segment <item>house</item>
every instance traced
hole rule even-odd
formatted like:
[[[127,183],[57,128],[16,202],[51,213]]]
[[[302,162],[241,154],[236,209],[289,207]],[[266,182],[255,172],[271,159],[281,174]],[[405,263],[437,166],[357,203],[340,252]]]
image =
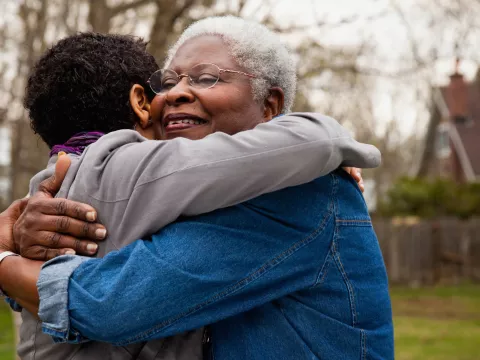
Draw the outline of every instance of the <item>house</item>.
[[[457,182],[480,182],[480,68],[473,82],[469,82],[465,80],[463,75],[458,70],[459,60],[457,60],[456,69],[450,77],[449,85],[433,89],[431,116],[427,131],[424,149],[415,175],[419,177],[442,177],[449,178]]]

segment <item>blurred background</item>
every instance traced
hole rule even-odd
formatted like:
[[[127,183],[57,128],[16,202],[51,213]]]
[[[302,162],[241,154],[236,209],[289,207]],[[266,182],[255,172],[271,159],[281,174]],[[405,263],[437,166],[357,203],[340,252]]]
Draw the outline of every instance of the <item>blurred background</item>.
[[[31,130],[22,103],[26,78],[36,59],[57,40],[81,30],[139,35],[150,41],[150,51],[161,64],[169,46],[183,29],[195,20],[212,15],[232,14],[264,23],[280,34],[292,49],[297,60],[299,81],[295,110],[320,112],[335,117],[352,131],[358,140],[374,144],[383,152],[383,163],[380,168],[364,172],[366,183],[365,197],[371,211],[390,277],[395,320],[396,359],[480,359],[480,201],[480,0],[137,0],[0,0],[0,209],[26,194],[30,177],[45,166],[48,154],[47,148]],[[5,306],[0,305],[0,360],[13,360],[13,333],[12,316]]]

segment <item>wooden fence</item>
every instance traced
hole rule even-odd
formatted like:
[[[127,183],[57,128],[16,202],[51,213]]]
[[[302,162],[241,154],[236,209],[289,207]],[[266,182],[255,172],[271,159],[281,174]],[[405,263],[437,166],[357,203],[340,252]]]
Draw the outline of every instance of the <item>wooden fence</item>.
[[[432,220],[419,220],[415,218],[397,218],[393,219],[374,219],[373,222],[384,257],[391,284],[401,284],[413,286],[430,285],[440,283],[458,283],[462,281],[480,282],[480,218],[464,221],[452,218],[447,218]]]

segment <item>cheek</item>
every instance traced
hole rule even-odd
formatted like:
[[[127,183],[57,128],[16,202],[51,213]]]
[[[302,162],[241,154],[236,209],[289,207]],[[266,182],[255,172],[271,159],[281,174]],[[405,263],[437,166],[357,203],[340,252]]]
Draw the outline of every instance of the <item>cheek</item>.
[[[159,95],[155,96],[150,105],[150,114],[151,116],[153,121],[158,121],[161,119],[164,108],[165,102],[165,97],[163,96]]]
[[[218,88],[220,91],[212,92],[212,96],[209,101],[205,101],[205,107],[212,117],[213,123],[215,130],[233,134],[239,131],[252,128],[262,121],[263,112],[261,106],[254,101],[249,87],[245,89],[234,87],[227,89],[226,85],[224,89]]]

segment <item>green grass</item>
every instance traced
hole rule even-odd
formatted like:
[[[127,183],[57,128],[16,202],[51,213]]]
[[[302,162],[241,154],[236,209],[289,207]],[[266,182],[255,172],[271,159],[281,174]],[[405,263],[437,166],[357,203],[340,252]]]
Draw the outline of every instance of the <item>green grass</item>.
[[[407,317],[403,316],[395,316],[395,330],[396,360],[421,360],[449,360],[453,359],[462,360],[476,360],[480,358],[480,321],[442,319],[444,320]]]
[[[394,315],[396,355],[396,360],[475,360],[480,359],[480,286],[463,285],[458,287],[442,287],[417,289],[393,288],[391,292]]]
[[[391,290],[393,308],[394,312],[396,360],[480,360],[480,286],[468,285],[463,285],[456,287],[443,287],[412,289],[396,287]],[[14,356],[12,323],[11,314],[7,306],[0,302],[0,360],[13,360]]]
[[[0,299],[0,360],[14,360],[13,331],[12,318],[11,313],[9,309],[2,299]]]

